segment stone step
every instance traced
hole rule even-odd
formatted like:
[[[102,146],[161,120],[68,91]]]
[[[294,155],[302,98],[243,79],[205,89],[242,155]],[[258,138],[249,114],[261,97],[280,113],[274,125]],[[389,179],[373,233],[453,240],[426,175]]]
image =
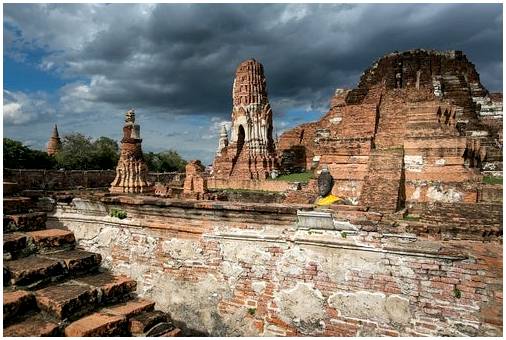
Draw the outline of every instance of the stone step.
[[[67,275],[78,275],[92,271],[98,268],[101,262],[102,258],[100,254],[86,251],[78,249],[68,250],[51,253],[40,255],[50,259],[59,261],[63,264]]]
[[[86,285],[83,285],[71,280],[69,281],[54,285],[35,291],[35,296],[38,308],[52,317],[62,320],[71,317],[76,317],[96,309],[99,299],[97,290]]]
[[[3,234],[3,246],[4,260],[12,259],[18,254],[22,252],[27,246],[27,242],[28,236],[22,233],[15,232],[13,233]]]
[[[9,322],[15,318],[25,314],[29,311],[35,309],[36,307],[35,299],[33,293],[28,291],[22,290],[17,290],[13,291],[3,291],[3,316],[4,324]]]
[[[4,220],[3,229],[4,233],[8,232],[17,231],[29,231],[45,229],[47,218],[47,214],[44,212],[22,213],[20,214],[6,214],[4,210]]]
[[[136,298],[131,300],[121,303],[116,304],[112,306],[102,309],[102,313],[103,312],[114,315],[121,315],[130,318],[135,315],[144,312],[154,311],[155,302],[148,300],[140,298]]]
[[[5,182],[4,180],[3,185],[3,195],[6,196],[10,196],[18,192],[18,184],[14,182]]]
[[[72,321],[85,314],[94,311],[98,308],[107,304],[127,299],[136,287],[136,282],[125,276],[116,276],[109,273],[100,273],[93,275],[84,277],[68,281],[41,289],[34,292],[38,307],[43,311],[55,318],[62,320],[68,320]]]
[[[3,337],[27,337],[58,336],[61,334],[59,326],[56,322],[46,320],[41,314],[36,314],[26,318],[22,321],[14,324],[3,329]]]
[[[36,286],[63,277],[65,270],[61,262],[54,260],[41,257],[36,255],[32,255],[21,259],[4,262],[4,266],[8,273],[9,283],[16,286]]]
[[[100,288],[101,294],[101,302],[111,303],[120,302],[122,298],[136,290],[137,282],[124,275],[114,275],[108,272],[104,272],[79,278],[75,281],[95,287]]]
[[[159,311],[150,311],[146,312],[143,312],[136,315],[128,320],[128,325],[129,331],[132,335],[137,336],[146,336],[147,333],[152,330],[157,330],[153,328],[161,324],[167,323],[167,316],[165,312]],[[164,329],[157,334],[151,336],[156,336],[165,332],[169,330]]]
[[[132,335],[130,323],[133,320],[132,326],[134,330],[149,327],[149,330],[159,323],[166,322],[167,318],[166,314],[162,312],[153,312],[155,303],[146,299],[136,298],[122,303],[118,303],[101,309],[94,313],[73,322],[66,327],[65,332],[65,336],[98,336],[123,335],[128,336]],[[137,315],[143,315],[143,318],[138,318]],[[165,317],[159,317],[160,313]]]
[[[72,231],[60,229],[46,229],[42,230],[27,232],[26,234],[35,248],[40,252],[44,252],[49,250],[53,250],[56,248],[63,248],[70,249],[74,247],[76,242],[74,234]]]
[[[57,250],[73,249],[75,246],[75,239],[74,235],[71,231],[59,229],[46,229],[37,231],[22,233],[17,232],[4,234],[3,251],[4,249],[4,260],[10,260],[28,256],[34,253],[42,253],[53,252]]]
[[[32,209],[34,205],[31,199],[27,197],[3,197],[3,214],[13,214],[24,213],[29,211],[29,209]]]
[[[138,336],[152,337],[165,336],[175,336],[173,335],[163,335],[169,333],[174,330],[175,330],[175,328],[173,324],[168,322],[162,322],[157,324],[150,329],[144,333],[140,335],[135,335]]]
[[[5,261],[4,265],[7,269],[10,279],[10,284],[17,286],[26,286],[32,288],[36,288],[43,284],[60,279],[67,276],[73,276],[92,271],[97,269],[101,261],[101,255],[81,250],[68,250],[53,253],[33,255],[16,260],[9,261]]]
[[[65,336],[74,337],[121,336],[128,336],[128,327],[127,320],[124,316],[109,315],[101,312],[97,312],[76,321],[67,326],[64,331]]]

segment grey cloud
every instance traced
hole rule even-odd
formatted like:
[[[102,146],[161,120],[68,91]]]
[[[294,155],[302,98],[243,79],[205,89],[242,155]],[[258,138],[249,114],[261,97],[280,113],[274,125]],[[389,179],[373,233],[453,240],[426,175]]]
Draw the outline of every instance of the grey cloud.
[[[67,95],[65,104],[69,107],[72,100],[92,111],[94,106],[118,110],[133,106],[148,114],[167,119],[183,115],[218,116],[227,120],[231,109],[231,90],[235,67],[243,60],[253,57],[264,64],[270,97],[275,114],[281,117],[292,109],[306,108],[324,111],[335,88],[355,86],[361,73],[386,52],[415,48],[462,49],[476,66],[487,89],[494,91],[502,89],[502,6],[498,4],[328,4],[226,4],[88,5],[43,5],[5,4],[4,9],[4,28],[5,54],[22,55],[32,46],[43,47],[47,52],[45,63],[52,62],[63,77],[84,79],[87,87],[86,98]]]

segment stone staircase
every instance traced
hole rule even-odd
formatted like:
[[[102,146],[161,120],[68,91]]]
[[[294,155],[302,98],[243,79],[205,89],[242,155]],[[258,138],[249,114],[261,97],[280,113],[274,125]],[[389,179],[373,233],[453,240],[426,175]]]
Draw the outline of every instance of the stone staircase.
[[[403,157],[403,148],[373,150],[369,159],[368,174],[365,178],[362,192],[360,198],[360,205],[372,208],[372,210],[382,212],[395,212],[399,206],[399,196],[402,177]]]
[[[15,183],[4,183],[4,193],[9,196],[3,198],[4,206],[3,243],[4,269],[3,308],[4,336],[178,336],[181,330],[175,327],[166,313],[154,310],[155,303],[135,296],[136,282],[123,275],[115,275],[100,267],[102,255],[78,249],[74,235],[71,231],[59,229],[46,229],[46,213],[35,211],[35,204],[30,198],[17,196]]]
[[[402,146],[403,144],[405,129],[407,118],[407,113],[405,109],[405,104],[402,99],[392,97],[385,103],[380,106],[379,122],[374,142],[376,149],[384,149]]]
[[[443,98],[450,100],[453,104],[462,108],[462,113],[457,116],[457,121],[469,122],[477,119],[476,110],[476,106],[472,99],[471,90],[463,74],[456,75],[442,74]]]

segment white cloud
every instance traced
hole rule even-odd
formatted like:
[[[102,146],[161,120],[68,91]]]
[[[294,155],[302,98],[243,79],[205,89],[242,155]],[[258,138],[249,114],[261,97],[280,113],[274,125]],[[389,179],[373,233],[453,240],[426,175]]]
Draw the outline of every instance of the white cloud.
[[[48,101],[47,95],[41,92],[29,94],[20,91],[12,92],[4,89],[4,101],[3,105],[4,123],[8,125],[10,124],[14,125],[25,124],[40,118],[43,116],[48,116],[52,115],[56,112]]]

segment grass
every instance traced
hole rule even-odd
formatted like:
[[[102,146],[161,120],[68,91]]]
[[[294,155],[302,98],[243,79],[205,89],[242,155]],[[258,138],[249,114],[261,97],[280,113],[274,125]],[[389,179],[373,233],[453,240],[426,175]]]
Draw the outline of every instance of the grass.
[[[256,308],[248,308],[248,312],[250,315],[254,315],[256,312]]]
[[[484,176],[482,180],[483,183],[488,184],[502,184],[503,182],[503,177],[489,176]]]
[[[280,176],[273,180],[280,181],[295,182],[308,183],[311,178],[313,177],[313,173],[310,171],[305,171],[307,172],[298,173],[294,173]]]
[[[234,193],[250,193],[269,194],[274,194],[278,192],[272,191],[262,190],[242,189],[228,188],[224,188],[226,189],[221,189],[209,190],[213,192],[217,192]]]
[[[127,217],[127,213],[125,211],[118,209],[113,208],[112,210],[111,208],[110,215],[111,217],[115,217],[121,219],[123,219]]]
[[[407,215],[405,216],[403,216],[403,220],[412,221],[417,221],[421,218],[419,216]]]

